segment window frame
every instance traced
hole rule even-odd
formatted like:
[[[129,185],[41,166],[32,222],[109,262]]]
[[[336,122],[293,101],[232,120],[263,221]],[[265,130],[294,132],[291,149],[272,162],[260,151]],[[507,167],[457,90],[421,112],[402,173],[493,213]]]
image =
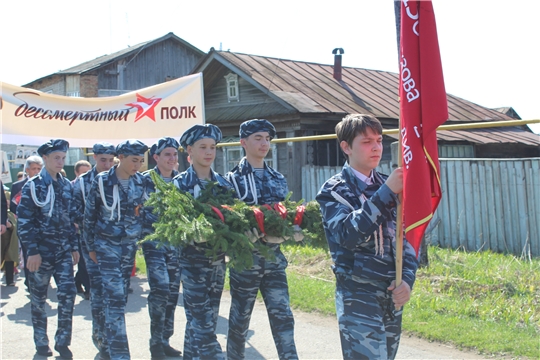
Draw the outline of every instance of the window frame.
[[[229,103],[232,101],[235,101],[239,102],[239,92],[238,75],[233,73],[230,73],[225,76],[224,77],[226,81],[227,98]],[[234,96],[232,93],[234,90]]]

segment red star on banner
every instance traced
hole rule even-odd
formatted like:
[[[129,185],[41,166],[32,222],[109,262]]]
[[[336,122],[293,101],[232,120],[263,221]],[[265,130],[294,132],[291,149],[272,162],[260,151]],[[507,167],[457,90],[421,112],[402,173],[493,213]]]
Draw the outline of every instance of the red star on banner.
[[[161,101],[161,98],[152,99],[150,98],[146,98],[139,94],[136,94],[137,102],[125,104],[129,106],[137,108],[137,112],[136,116],[135,121],[136,122],[142,118],[142,117],[147,116],[155,122],[155,116],[154,109],[157,104]]]

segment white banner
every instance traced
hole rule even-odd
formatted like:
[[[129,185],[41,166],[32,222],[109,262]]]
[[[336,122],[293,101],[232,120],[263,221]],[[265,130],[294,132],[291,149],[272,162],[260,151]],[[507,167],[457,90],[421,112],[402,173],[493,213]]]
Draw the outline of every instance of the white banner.
[[[93,98],[79,98],[54,95],[31,89],[14,86],[6,83],[1,83],[0,114],[2,143],[9,144],[41,145],[50,139],[59,138],[67,140],[71,147],[92,147],[96,142],[105,141],[115,145],[126,139],[137,139],[150,146],[163,136],[169,136],[178,140],[184,131],[195,124],[204,124],[204,103],[202,79],[202,73],[198,73],[115,97]]]

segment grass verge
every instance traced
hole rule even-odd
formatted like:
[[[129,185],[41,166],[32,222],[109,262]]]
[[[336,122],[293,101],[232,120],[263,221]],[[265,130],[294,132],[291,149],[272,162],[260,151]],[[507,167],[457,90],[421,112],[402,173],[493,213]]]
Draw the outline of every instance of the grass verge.
[[[137,274],[146,276],[146,265],[142,249],[138,249],[136,253],[135,261],[136,265],[136,272]]]
[[[493,356],[511,356],[540,358],[540,260],[522,261],[514,256],[483,252],[474,253],[429,247],[430,267],[418,269],[417,278],[411,300],[404,311],[403,327],[405,331],[430,340],[452,343],[458,347],[471,349]],[[315,311],[335,317],[334,300],[334,278],[330,268],[330,259],[327,251],[297,246],[288,246],[283,249],[289,261],[288,275],[292,307],[305,311]]]
[[[429,340],[451,343],[460,348],[473,349],[480,353],[496,357],[509,356],[540,358],[540,259],[523,261],[511,255],[505,255],[488,252],[468,252],[429,247],[429,267],[418,270],[417,278],[411,299],[404,311],[403,330]],[[324,315],[335,316],[334,298],[335,286],[334,277],[330,268],[331,260],[327,250],[301,246],[282,246],[289,263],[287,271],[292,308],[307,312],[317,312]],[[138,274],[147,274],[144,259],[139,249],[136,260]],[[229,289],[227,275],[225,289]]]

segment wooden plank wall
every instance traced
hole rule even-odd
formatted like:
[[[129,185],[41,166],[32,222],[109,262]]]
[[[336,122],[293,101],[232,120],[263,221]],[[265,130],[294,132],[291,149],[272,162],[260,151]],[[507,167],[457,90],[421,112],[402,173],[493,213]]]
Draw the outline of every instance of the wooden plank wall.
[[[519,256],[540,256],[540,158],[523,159],[461,159],[457,160],[441,159],[441,177],[443,196],[432,221],[438,224],[427,238],[434,244],[450,248],[463,248],[470,251],[484,250],[489,249],[496,252],[509,253]]]
[[[427,240],[433,244],[448,248],[463,248],[469,251],[491,250],[495,252],[506,253],[527,257],[540,255],[540,158],[528,158],[526,159],[441,159],[441,180],[443,195],[439,206],[428,229]],[[342,167],[327,167],[306,166],[302,167],[302,196],[307,201],[312,200],[326,179],[340,171]],[[380,171],[389,174],[390,164],[385,164]]]

